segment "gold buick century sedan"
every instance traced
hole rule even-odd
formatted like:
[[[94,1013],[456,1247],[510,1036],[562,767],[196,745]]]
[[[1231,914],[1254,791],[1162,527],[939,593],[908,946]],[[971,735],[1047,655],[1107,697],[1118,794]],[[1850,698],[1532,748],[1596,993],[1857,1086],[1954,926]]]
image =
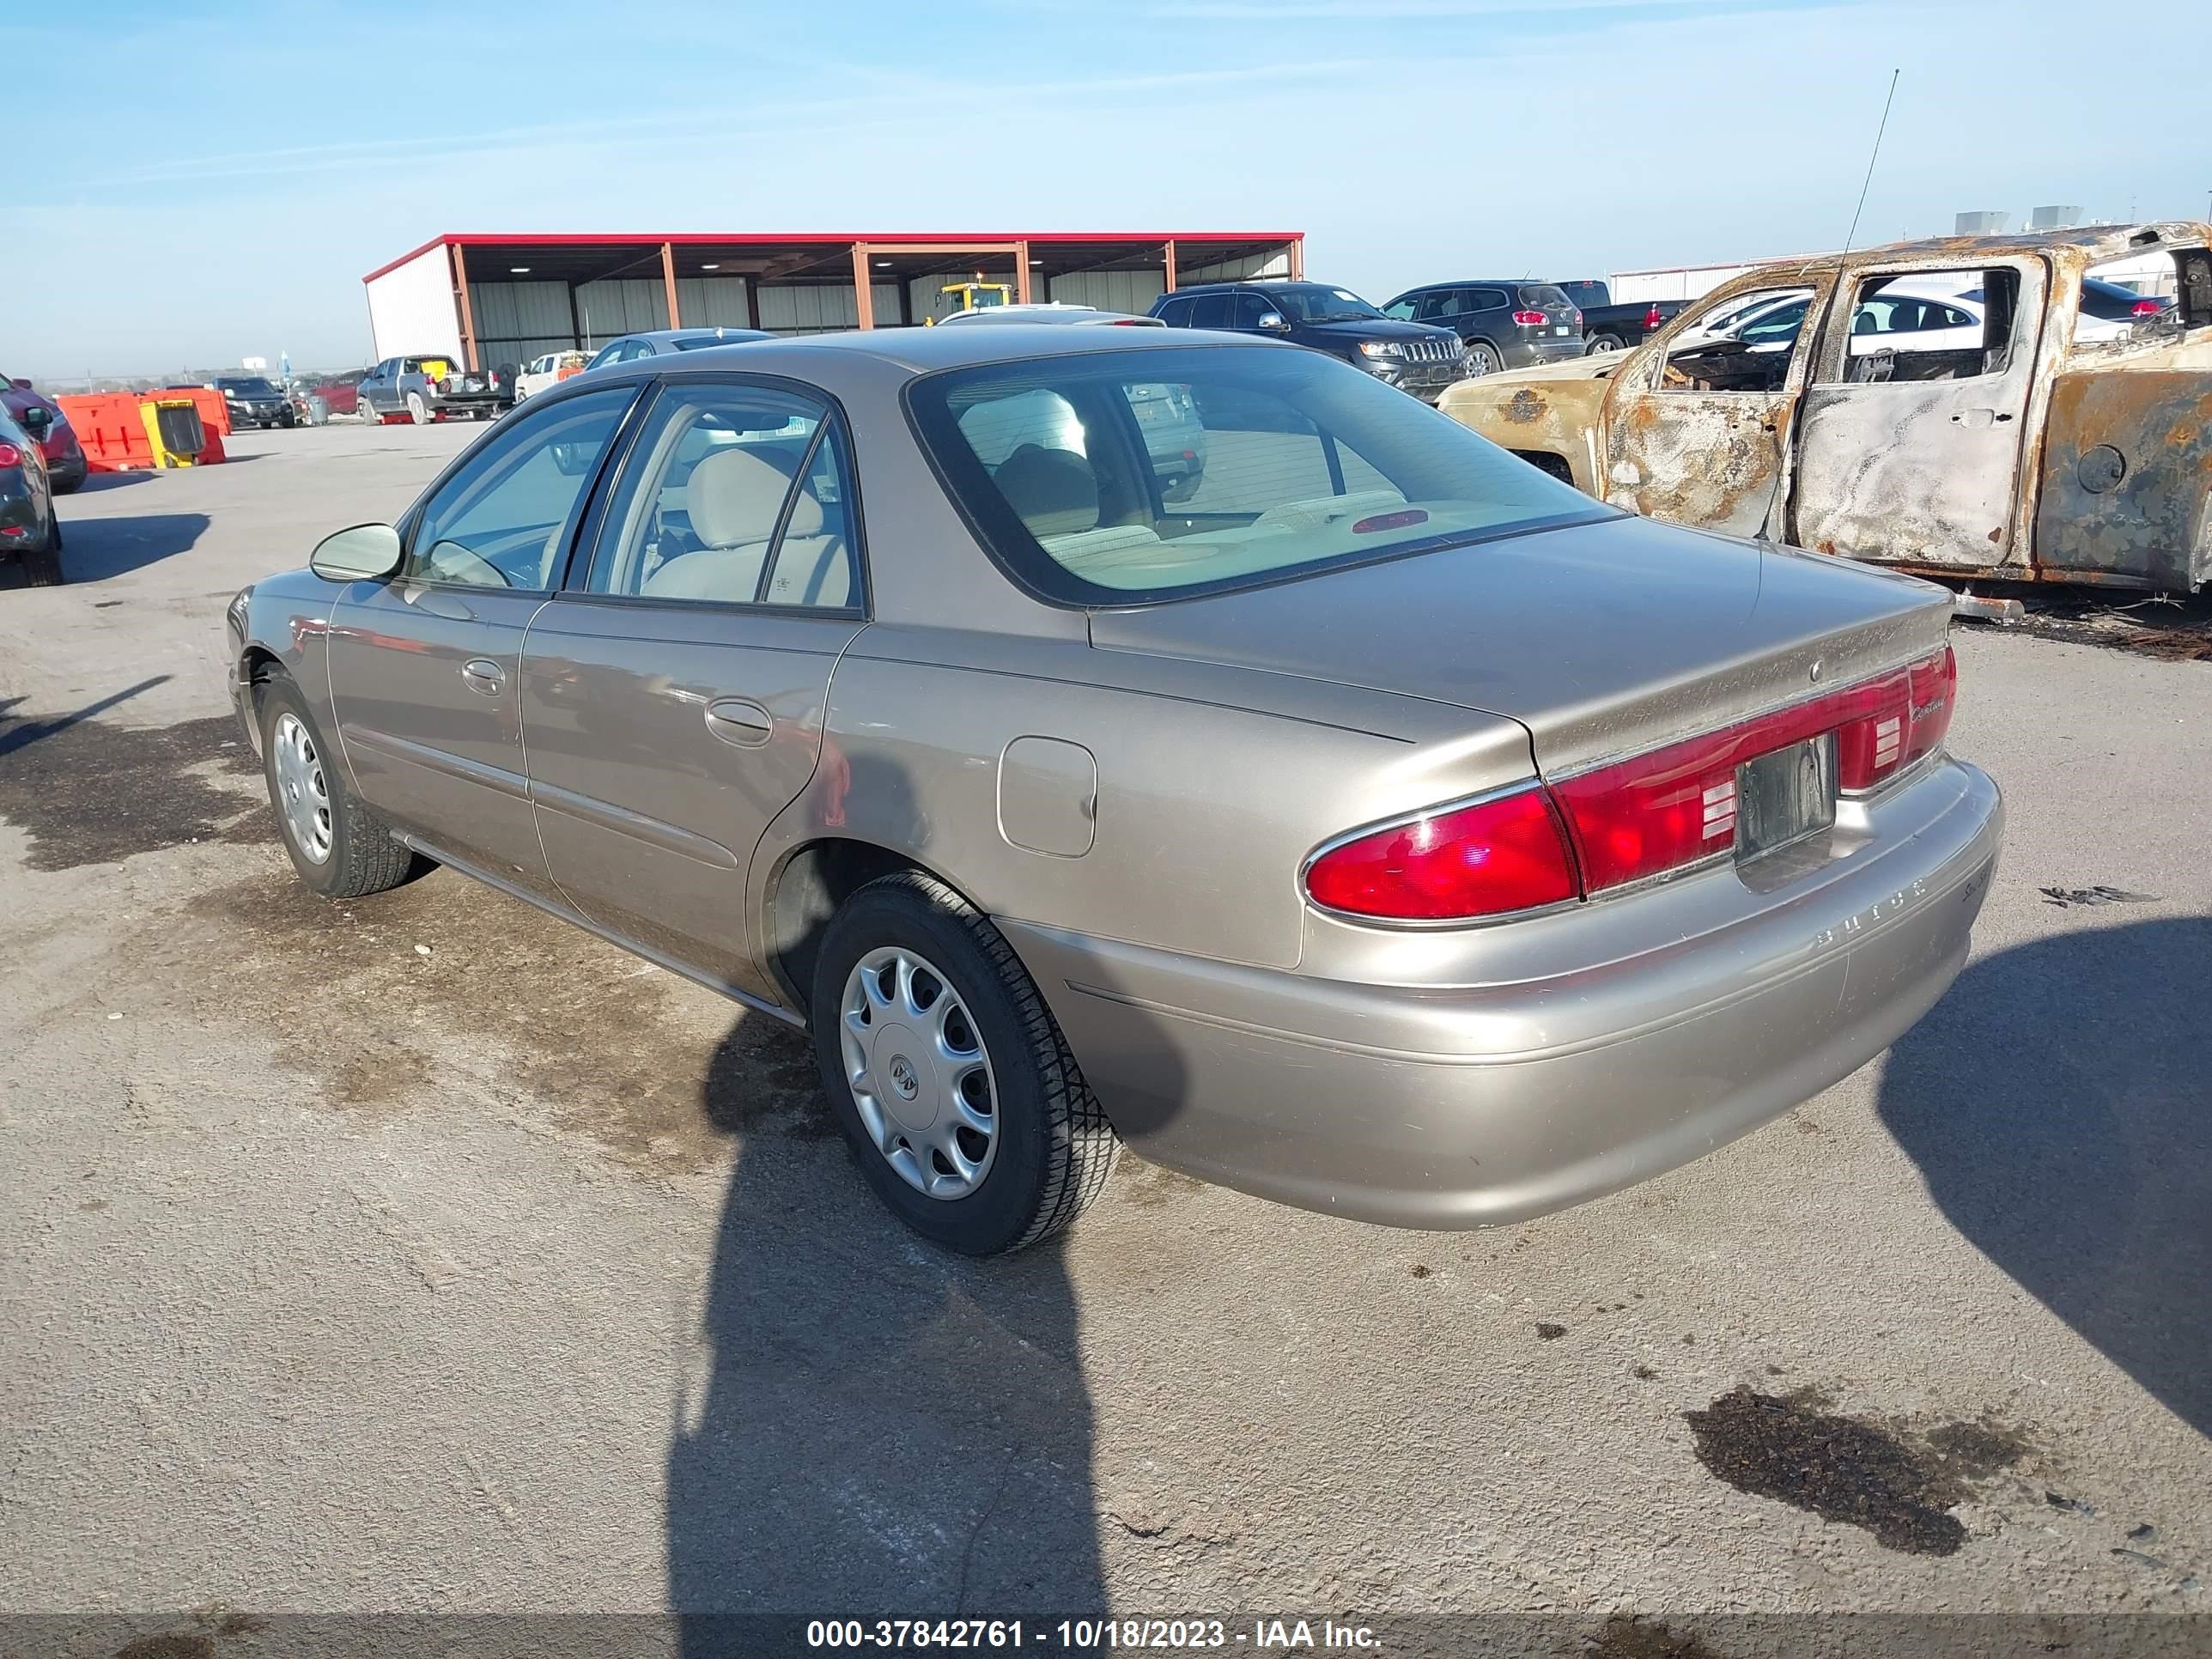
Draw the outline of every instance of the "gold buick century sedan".
[[[563,380],[487,430],[395,524],[340,530],[299,570],[254,584],[228,611],[234,694],[301,879],[329,898],[359,898],[444,863],[811,1033],[831,1109],[873,1188],[917,1231],[971,1255],[1020,1248],[1063,1228],[1101,1188],[1120,1139],[1172,1169],[1317,1211],[1419,1228],[1510,1222],[1610,1191],[1705,1152],[1844,1078],[1918,1020],[1959,971],[1998,854],[2002,806],[1989,778],[1945,751],[1956,679],[1942,590],[1846,562],[1658,525],[1595,502],[1402,393],[1319,353],[1237,335],[1007,325],[756,343],[610,367]]]

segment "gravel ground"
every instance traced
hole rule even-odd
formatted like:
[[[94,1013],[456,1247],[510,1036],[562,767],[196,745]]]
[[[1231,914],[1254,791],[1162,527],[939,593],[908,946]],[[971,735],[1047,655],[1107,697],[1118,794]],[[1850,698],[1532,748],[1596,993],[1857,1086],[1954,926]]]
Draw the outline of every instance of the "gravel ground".
[[[1491,1609],[1670,1617],[1704,1611],[2212,1612],[2212,665],[1969,628],[1960,634],[1963,702],[1952,740],[2006,787],[2010,841],[1966,973],[1948,998],[1887,1056],[1764,1130],[1671,1176],[1538,1223],[1466,1236],[1388,1231],[1279,1208],[1127,1159],[1104,1200],[1060,1246],[978,1266],[919,1246],[877,1210],[834,1137],[797,1036],[448,873],[335,909],[293,883],[223,693],[221,606],[240,582],[299,562],[323,530],[396,512],[470,429],[336,427],[239,439],[232,465],[106,483],[64,502],[72,586],[0,591],[0,1611],[244,1608],[1095,1612],[1284,1609],[1375,1615]]]

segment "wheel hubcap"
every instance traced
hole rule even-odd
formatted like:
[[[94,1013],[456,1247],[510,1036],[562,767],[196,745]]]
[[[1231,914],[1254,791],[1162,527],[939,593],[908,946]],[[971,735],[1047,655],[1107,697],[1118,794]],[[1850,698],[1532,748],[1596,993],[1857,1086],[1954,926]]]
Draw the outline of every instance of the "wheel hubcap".
[[[901,946],[867,952],[848,975],[841,1004],[841,1047],[848,1080],[861,1120],[878,1151],[908,1184],[933,1199],[957,1200],[973,1192],[990,1170],[997,1144],[996,1092],[990,1060],[971,1017],[947,977],[921,955]]]
[[[289,838],[304,857],[319,865],[327,860],[331,850],[331,805],[322,763],[313,741],[304,724],[290,713],[281,714],[273,733],[271,756],[281,808]]]

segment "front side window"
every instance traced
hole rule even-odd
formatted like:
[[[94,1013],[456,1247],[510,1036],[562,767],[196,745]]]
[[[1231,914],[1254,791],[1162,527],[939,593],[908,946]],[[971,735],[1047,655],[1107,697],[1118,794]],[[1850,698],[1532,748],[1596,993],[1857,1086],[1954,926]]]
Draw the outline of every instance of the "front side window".
[[[1322,354],[1229,345],[1087,354],[951,370],[915,381],[908,396],[916,427],[959,504],[999,561],[1028,586],[1061,603],[1129,605],[1242,586],[1291,574],[1492,538],[1497,535],[1606,515],[1607,510],[1393,388]]]
[[[1771,392],[1783,388],[1796,356],[1804,325],[1811,309],[1813,290],[1802,288],[1784,288],[1738,295],[1709,307],[1674,338],[1660,372],[1659,388],[1666,392]]]
[[[548,406],[491,437],[427,502],[411,538],[408,572],[410,580],[542,592],[554,586],[569,527],[602,458],[635,392],[626,386],[597,392]]]
[[[842,433],[823,404],[781,389],[740,385],[689,385],[668,387],[657,401],[623,470],[584,586],[591,592],[623,598],[843,609],[858,604],[848,459]]]

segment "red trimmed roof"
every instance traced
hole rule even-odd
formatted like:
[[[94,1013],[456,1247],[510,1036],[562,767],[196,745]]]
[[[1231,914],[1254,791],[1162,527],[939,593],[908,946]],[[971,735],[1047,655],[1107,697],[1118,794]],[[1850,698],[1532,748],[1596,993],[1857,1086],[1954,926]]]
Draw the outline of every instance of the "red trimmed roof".
[[[1032,244],[1069,245],[1178,242],[1198,246],[1262,242],[1303,243],[1303,231],[957,232],[904,231],[878,233],[553,233],[536,234],[502,233],[443,233],[366,274],[362,280],[368,283],[436,247],[577,247],[670,245],[677,247],[781,245],[793,247],[846,246],[862,243],[894,249],[902,244],[1005,243],[1027,240]]]

